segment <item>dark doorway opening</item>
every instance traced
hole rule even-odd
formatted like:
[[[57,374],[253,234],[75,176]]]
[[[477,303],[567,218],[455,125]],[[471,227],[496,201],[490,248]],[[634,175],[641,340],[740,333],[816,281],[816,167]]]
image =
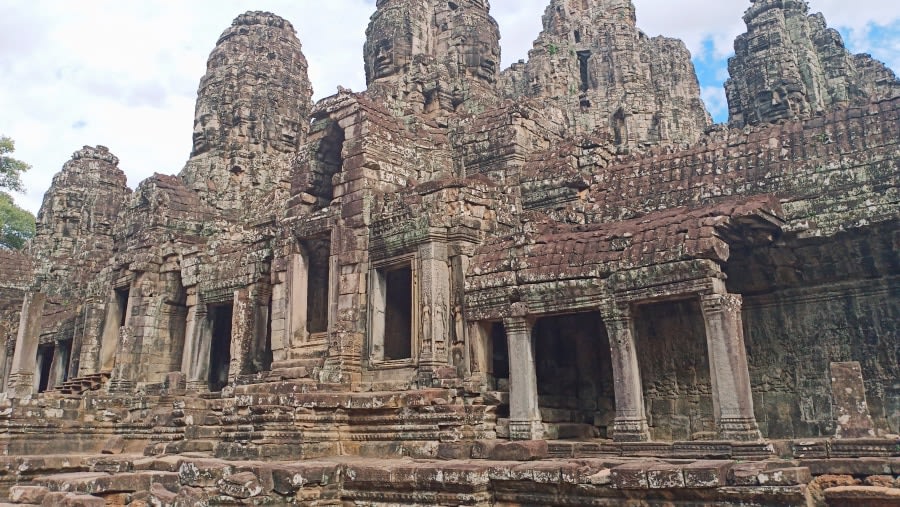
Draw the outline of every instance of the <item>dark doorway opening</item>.
[[[508,388],[508,381],[510,373],[508,343],[505,329],[502,323],[492,323],[490,336],[491,344],[491,372],[495,385],[498,390],[502,387]]]
[[[118,311],[119,327],[125,326],[127,322],[127,308],[130,295],[130,288],[126,286],[126,287],[114,289]]]
[[[589,83],[589,60],[591,55],[591,51],[578,51],[577,56],[579,61],[581,88],[581,92],[586,92],[590,88]]]
[[[607,437],[615,415],[614,385],[610,347],[606,328],[598,312],[546,317],[538,320],[533,329],[539,402],[542,418],[554,438],[580,438]]]
[[[329,260],[331,247],[330,240],[324,239],[305,241],[304,246],[307,257],[308,268],[307,273],[307,331],[311,334],[326,333],[328,326],[329,288],[330,266]]]
[[[51,372],[54,350],[54,344],[46,344],[38,346],[37,359],[38,373],[39,377],[38,386],[38,393],[46,392],[50,384]]]
[[[410,266],[394,267],[384,272],[384,282],[386,286],[385,296],[384,360],[390,360],[410,359],[412,355],[412,311],[413,289],[412,270]]]
[[[209,374],[208,381],[210,392],[219,392],[228,384],[229,370],[231,359],[231,343],[233,308],[233,302],[226,304],[211,306],[209,310],[209,316],[212,326],[212,337],[210,351]]]

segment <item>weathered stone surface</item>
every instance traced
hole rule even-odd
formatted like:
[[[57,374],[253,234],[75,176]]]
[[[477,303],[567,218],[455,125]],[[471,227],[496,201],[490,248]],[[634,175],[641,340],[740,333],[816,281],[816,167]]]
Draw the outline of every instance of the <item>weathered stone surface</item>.
[[[836,438],[863,438],[876,436],[874,425],[870,415],[866,398],[861,366],[858,362],[848,362],[844,363],[831,363],[830,371],[835,414],[837,425],[835,433]]]
[[[900,504],[900,489],[896,488],[890,488],[866,486],[842,486],[825,490],[825,497],[827,506],[868,507],[881,507],[894,506]]]
[[[209,58],[206,73],[200,83],[194,123],[194,142],[191,157],[180,174],[186,185],[215,207],[230,211],[249,210],[252,202],[275,190],[284,191],[290,159],[305,139],[307,124],[304,120],[311,107],[311,87],[307,75],[307,63],[292,25],[287,21],[273,14],[264,12],[248,12],[237,17],[229,28],[224,31]]]
[[[515,65],[504,73],[501,80],[506,95],[512,97],[526,96],[550,101],[568,113],[571,131],[582,133],[603,132],[614,145],[628,147],[695,142],[712,122],[700,98],[700,89],[689,53],[681,41],[660,37],[650,38],[637,29],[635,8],[631,0],[552,0],[543,17],[543,30],[537,39],[526,63]]]
[[[748,35],[739,40],[728,97],[773,99],[751,120],[744,104],[732,103],[733,128],[709,126],[689,57],[681,42],[641,35],[630,0],[552,0],[531,58],[498,76],[498,29],[484,0],[378,0],[363,50],[369,88],[361,94],[344,89],[312,106],[304,56],[290,23],[270,13],[240,15],[218,41],[199,89],[193,152],[181,176],[153,175],[130,193],[112,155],[103,147],[81,149],[57,176],[40,214],[38,235],[26,256],[0,254],[0,338],[6,338],[0,417],[0,487],[46,487],[52,502],[96,502],[97,497],[64,500],[73,493],[92,493],[113,504],[493,505],[750,504],[806,505],[823,501],[830,486],[888,486],[897,469],[899,431],[897,258],[899,98],[888,98],[897,79],[870,57],[848,57],[820,19],[806,17],[803,1],[756,0],[748,13]],[[813,87],[794,94],[797,76]],[[845,438],[862,428],[867,438]]]
[[[834,107],[865,104],[873,100],[896,97],[900,92],[900,82],[891,70],[867,55],[853,55],[845,48],[841,35],[835,30],[828,27],[822,14],[808,15],[808,2],[801,0],[754,0],[744,16],[748,31],[735,40],[735,56],[729,62],[730,79],[726,83],[731,125],[739,127],[788,119],[808,118]]]

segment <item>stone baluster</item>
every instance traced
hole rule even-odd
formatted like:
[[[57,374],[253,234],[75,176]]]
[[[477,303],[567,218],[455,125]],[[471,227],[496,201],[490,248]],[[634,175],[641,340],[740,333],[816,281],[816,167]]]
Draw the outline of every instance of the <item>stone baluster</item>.
[[[719,437],[726,440],[752,441],[761,439],[754,412],[746,349],[744,343],[741,313],[742,301],[741,296],[732,294],[712,294],[701,296],[701,305],[706,331],[714,409]]]

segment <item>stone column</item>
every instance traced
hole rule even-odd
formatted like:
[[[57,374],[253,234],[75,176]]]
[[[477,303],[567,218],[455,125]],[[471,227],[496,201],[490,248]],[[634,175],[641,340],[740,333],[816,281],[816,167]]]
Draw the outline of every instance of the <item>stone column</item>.
[[[633,320],[630,306],[613,304],[603,310],[602,315],[608,334],[611,350],[616,411],[613,427],[613,439],[618,442],[641,442],[650,440],[649,431],[644,407],[643,390],[635,342]]]
[[[207,316],[208,310],[206,304],[199,304],[197,294],[189,292],[187,302],[188,310],[185,345],[185,349],[182,358],[182,371],[185,375],[187,389],[193,391],[208,391],[209,361],[212,335]]]
[[[53,389],[65,382],[69,360],[70,350],[63,346],[61,342],[56,342],[50,369],[50,373],[47,388],[48,391]]]
[[[749,441],[760,440],[761,436],[755,419],[746,351],[744,340],[741,314],[742,296],[731,294],[712,294],[701,297],[701,305],[706,331],[711,374],[713,401],[719,437],[726,440]]]
[[[420,327],[418,337],[420,346],[419,357],[420,376],[430,376],[438,367],[448,365],[448,343],[449,335],[448,324],[450,292],[450,275],[447,246],[444,242],[432,240],[418,248],[420,264],[419,275],[419,301],[413,303],[418,306]]]
[[[16,343],[7,392],[9,398],[21,398],[34,394],[36,360],[40,334],[42,313],[46,297],[43,293],[26,294],[21,313]]]
[[[539,405],[532,333],[532,325],[526,318],[526,309],[522,303],[514,303],[510,317],[503,319],[507,336],[509,356],[510,382],[510,418],[509,431],[511,440],[540,440],[543,436],[543,428]]]

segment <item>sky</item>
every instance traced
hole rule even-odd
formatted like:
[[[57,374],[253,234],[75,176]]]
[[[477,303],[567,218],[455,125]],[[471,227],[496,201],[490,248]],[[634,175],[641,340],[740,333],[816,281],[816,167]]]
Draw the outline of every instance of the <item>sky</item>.
[[[36,214],[53,177],[76,150],[85,145],[105,145],[116,155],[132,189],[152,173],[178,174],[190,154],[196,90],[218,36],[238,14],[248,10],[267,10],[288,19],[296,28],[308,61],[315,101],[333,94],[340,85],[358,92],[365,89],[362,51],[368,19],[374,10],[374,0],[5,0],[0,22],[0,134],[12,137],[16,143],[15,157],[34,166],[23,178],[28,192],[13,195],[18,204]],[[682,39],[692,52],[707,107],[719,123],[728,120],[723,85],[735,37],[746,29],[741,18],[750,0],[636,0],[638,27],[650,36],[663,35]],[[850,51],[870,53],[900,72],[900,0],[809,0],[812,12],[823,12],[830,26],[840,30]],[[492,0],[491,12],[500,25],[504,67],[526,56],[541,28],[541,15],[550,0]]]

